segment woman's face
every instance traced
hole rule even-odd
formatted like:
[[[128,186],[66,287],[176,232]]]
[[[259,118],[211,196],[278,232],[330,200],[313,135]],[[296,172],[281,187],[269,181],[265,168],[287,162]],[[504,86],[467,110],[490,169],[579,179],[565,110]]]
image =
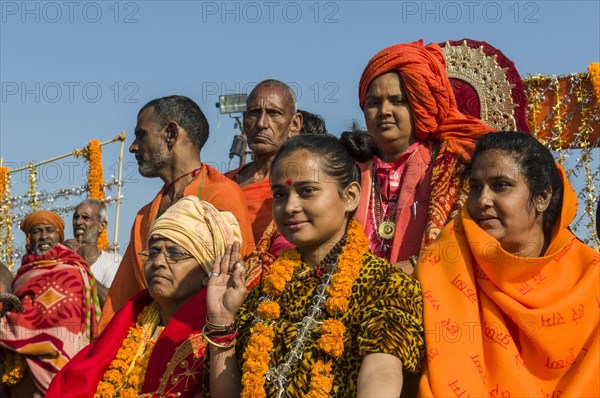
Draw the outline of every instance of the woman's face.
[[[144,273],[150,296],[162,305],[180,306],[201,290],[205,273],[196,259],[192,257],[182,248],[170,240],[159,237],[152,237],[148,249],[149,257],[144,264]]]
[[[503,249],[513,254],[525,257],[539,256],[539,242],[544,242],[544,233],[542,225],[542,216],[548,205],[549,198],[538,197],[530,201],[530,193],[525,176],[521,173],[518,163],[510,156],[504,152],[496,150],[491,150],[480,153],[473,163],[469,182],[470,186],[470,191],[468,199],[468,210],[474,221],[491,236],[498,240]]]
[[[399,75],[394,72],[388,72],[374,79],[369,86],[364,103],[364,117],[369,134],[375,138],[388,157],[399,157],[415,140],[411,107],[404,91],[401,86]],[[397,159],[385,159],[392,162]]]
[[[349,213],[354,211],[357,207],[360,194],[360,187],[355,183],[341,190],[337,182],[324,172],[320,166],[319,159],[305,151],[296,151],[288,154],[278,160],[271,174],[273,201],[273,216],[280,232],[288,241],[299,247],[301,252],[307,250],[316,253],[326,254],[331,248],[344,235]]]

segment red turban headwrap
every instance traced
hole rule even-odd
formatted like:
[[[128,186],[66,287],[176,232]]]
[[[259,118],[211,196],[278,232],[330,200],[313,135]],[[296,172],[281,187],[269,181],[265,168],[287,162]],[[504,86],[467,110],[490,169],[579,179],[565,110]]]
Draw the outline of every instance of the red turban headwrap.
[[[414,133],[419,140],[429,140],[448,141],[451,149],[461,157],[463,161],[469,163],[475,146],[475,140],[482,135],[495,130],[478,119],[465,115],[458,111],[455,98],[445,68],[445,59],[440,47],[436,44],[422,45],[424,41],[420,40],[409,44],[398,44],[382,50],[371,59],[363,72],[359,86],[359,98],[361,109],[364,109],[365,98],[370,84],[376,77],[391,71],[397,71],[401,77],[402,85],[411,106],[414,126]]]
[[[62,218],[55,213],[51,211],[45,210],[40,210],[30,214],[24,218],[20,225],[20,229],[27,235],[28,235],[32,227],[39,224],[49,224],[54,226],[59,234],[61,243],[64,239],[64,230],[65,224]]]

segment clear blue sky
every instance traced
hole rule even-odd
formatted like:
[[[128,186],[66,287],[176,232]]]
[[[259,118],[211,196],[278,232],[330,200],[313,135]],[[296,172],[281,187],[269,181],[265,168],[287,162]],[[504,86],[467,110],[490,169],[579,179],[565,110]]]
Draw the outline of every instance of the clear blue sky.
[[[229,169],[228,151],[234,134],[234,121],[214,108],[220,94],[248,92],[256,82],[270,77],[288,82],[298,93],[300,107],[324,116],[331,133],[338,134],[349,126],[353,119],[363,120],[357,97],[358,80],[366,63],[378,50],[395,43],[423,39],[426,43],[469,38],[490,42],[514,61],[521,75],[542,73],[557,74],[586,71],[589,63],[600,60],[600,6],[598,1],[289,1],[6,1],[2,0],[0,27],[0,155],[11,168],[42,160],[85,146],[90,139],[108,140],[123,131],[127,134],[124,171],[125,185],[119,232],[121,248],[126,246],[133,217],[141,206],[151,200],[162,184],[159,180],[140,177],[134,157],[128,153],[139,108],[150,99],[171,94],[187,95],[199,103],[210,123],[210,138],[202,153],[202,160],[224,171]],[[39,188],[47,191],[83,184],[84,165],[70,157],[40,169]],[[118,144],[104,148],[105,178],[116,173]],[[27,173],[13,176],[13,195],[27,192]],[[67,236],[73,234],[68,220]],[[22,241],[20,230],[14,234]]]

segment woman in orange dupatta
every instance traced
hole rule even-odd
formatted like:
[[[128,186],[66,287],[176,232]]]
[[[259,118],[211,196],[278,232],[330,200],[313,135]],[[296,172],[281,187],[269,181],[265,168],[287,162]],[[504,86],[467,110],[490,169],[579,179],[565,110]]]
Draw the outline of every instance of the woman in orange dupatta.
[[[477,143],[470,180],[470,195],[462,216],[450,222],[437,239],[426,251],[416,269],[423,289],[427,355],[427,365],[420,384],[420,397],[456,396],[461,397],[600,397],[600,352],[598,328],[599,316],[600,254],[577,239],[567,228],[576,214],[577,198],[562,168],[554,163],[551,153],[531,136],[521,133],[502,132],[484,136]]]
[[[369,134],[374,137],[385,155],[361,164],[361,184],[363,189],[360,204],[355,216],[364,226],[372,252],[387,259],[409,273],[413,271],[407,260],[419,255],[421,248],[432,242],[447,222],[463,205],[466,195],[463,172],[470,163],[475,140],[482,135],[495,130],[478,119],[463,114],[458,110],[456,100],[445,69],[445,58],[438,44],[424,45],[422,40],[407,44],[399,44],[383,49],[370,60],[362,74],[359,87],[359,99]]]

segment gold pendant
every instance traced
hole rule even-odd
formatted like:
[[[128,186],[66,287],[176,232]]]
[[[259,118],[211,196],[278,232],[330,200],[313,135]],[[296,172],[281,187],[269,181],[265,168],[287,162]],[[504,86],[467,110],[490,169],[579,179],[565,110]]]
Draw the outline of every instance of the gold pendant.
[[[395,226],[394,222],[390,221],[383,221],[380,225],[378,229],[378,235],[383,239],[389,239],[393,238],[395,230]]]

